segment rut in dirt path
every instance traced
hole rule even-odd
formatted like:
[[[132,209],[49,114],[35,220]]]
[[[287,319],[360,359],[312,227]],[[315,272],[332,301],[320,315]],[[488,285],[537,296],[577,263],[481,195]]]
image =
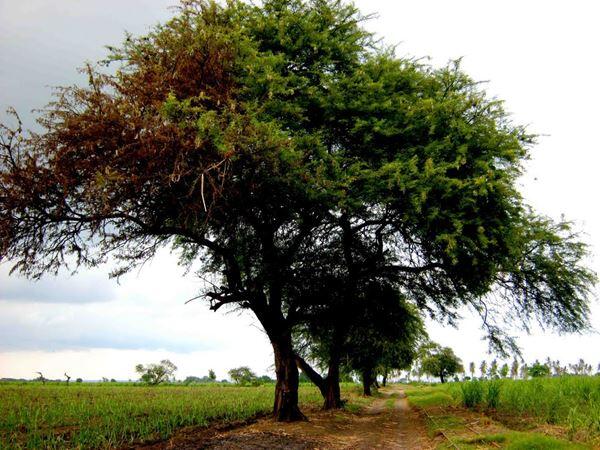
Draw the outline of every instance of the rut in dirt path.
[[[309,422],[278,423],[268,419],[259,420],[254,424],[238,429],[194,440],[189,437],[183,442],[172,439],[161,448],[184,449],[288,449],[292,450],[311,449],[433,449],[436,445],[427,435],[426,429],[420,416],[411,409],[404,393],[399,387],[391,386],[380,391],[382,395],[360,414],[353,414],[346,411],[316,411],[309,415]]]

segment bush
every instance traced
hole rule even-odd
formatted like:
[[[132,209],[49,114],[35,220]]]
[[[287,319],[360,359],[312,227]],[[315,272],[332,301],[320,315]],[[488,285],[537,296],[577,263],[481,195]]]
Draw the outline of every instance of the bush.
[[[461,384],[462,400],[464,407],[472,408],[482,403],[483,398],[483,387],[481,382],[477,380],[473,380]]]

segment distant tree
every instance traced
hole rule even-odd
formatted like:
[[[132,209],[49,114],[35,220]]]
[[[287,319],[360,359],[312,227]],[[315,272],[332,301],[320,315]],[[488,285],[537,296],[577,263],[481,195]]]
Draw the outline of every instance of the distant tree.
[[[528,375],[532,377],[533,378],[546,377],[550,375],[550,368],[545,364],[543,364],[536,360],[532,366],[528,368]]]
[[[111,383],[116,383],[116,379],[112,378],[110,380]]]
[[[65,371],[64,376],[65,376],[67,385],[68,385],[71,378]]]
[[[208,376],[209,379],[214,382],[215,380],[216,382],[216,375],[213,369],[209,369]]]
[[[429,350],[427,355],[422,359],[422,367],[424,372],[435,377],[439,377],[441,382],[444,383],[447,379],[449,377],[464,371],[461,360],[456,356],[451,348],[447,347],[442,347],[438,345]]]
[[[170,360],[166,359],[157,363],[147,364],[149,365],[138,364],[135,368],[136,372],[140,375],[140,381],[150,385],[157,385],[168,381],[172,379],[177,368]]]
[[[41,372],[37,371],[39,372],[35,372],[40,375],[38,376],[40,377],[36,378],[37,381],[41,381],[44,385],[46,381],[46,379]]]
[[[517,359],[515,358],[512,363],[511,366],[510,372],[511,378],[515,379],[518,377],[519,373],[519,363]]]
[[[185,384],[198,383],[199,383],[203,380],[199,377],[195,376],[188,376],[184,379],[183,383]]]
[[[592,371],[592,367],[591,364],[587,364],[584,360],[580,358],[578,362],[575,364],[570,364],[569,366],[571,370],[571,372],[575,375],[590,375]]]
[[[272,383],[276,380],[274,380],[270,377],[267,375],[263,375],[259,377],[258,377],[257,381],[262,384],[267,384]]]
[[[82,383],[83,382],[82,378],[77,378],[76,381],[76,383]]]
[[[470,362],[469,365],[469,371],[471,375],[471,378],[474,378],[476,369],[475,364],[475,362]]]
[[[509,367],[507,363],[504,363],[501,367],[499,372],[501,377],[504,378],[505,378],[508,376],[509,372]]]
[[[486,378],[487,374],[487,361],[483,360],[480,365],[480,368],[481,378]]]
[[[257,376],[250,368],[246,366],[235,368],[228,371],[229,376],[230,376],[234,383],[243,385],[252,384],[257,381]]]
[[[101,380],[103,383],[109,382],[109,379],[106,377],[102,377]]]
[[[489,370],[489,378],[493,379],[498,377],[498,363],[496,359],[493,359],[490,365]]]
[[[567,373],[567,368],[561,365],[561,364],[560,360],[556,360],[551,362],[551,368],[554,376],[561,376]]]

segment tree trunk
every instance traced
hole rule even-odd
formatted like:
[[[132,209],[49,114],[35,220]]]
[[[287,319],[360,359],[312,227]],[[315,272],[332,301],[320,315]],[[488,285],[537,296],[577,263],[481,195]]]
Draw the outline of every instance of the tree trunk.
[[[337,409],[342,408],[343,405],[341,400],[340,385],[339,358],[335,357],[330,359],[328,374],[325,380],[325,389],[323,409],[327,410],[332,409]]]
[[[336,365],[334,361],[330,361],[330,366],[328,371],[328,375],[325,379],[313,369],[304,359],[299,356],[296,356],[296,361],[297,365],[311,381],[313,383],[318,387],[324,399],[323,409],[337,409],[343,406],[341,399],[339,383],[339,361]]]
[[[440,379],[442,384],[445,383],[444,374],[442,371],[440,374]]]
[[[382,384],[384,388],[387,384],[388,372],[387,366],[384,370],[382,380]]]
[[[306,418],[299,409],[298,402],[298,394],[299,378],[298,369],[296,363],[296,357],[293,351],[291,337],[290,335],[279,336],[275,341],[271,336],[271,341],[274,349],[276,380],[275,397],[273,411],[274,418],[278,421],[290,421],[306,420]]]
[[[364,370],[362,374],[363,390],[363,395],[366,396],[370,396],[372,395],[371,391],[371,387],[372,383],[373,383],[371,370]]]

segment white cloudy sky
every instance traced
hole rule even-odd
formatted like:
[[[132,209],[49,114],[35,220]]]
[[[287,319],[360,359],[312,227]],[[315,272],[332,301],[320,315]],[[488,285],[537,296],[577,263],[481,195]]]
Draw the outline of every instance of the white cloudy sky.
[[[357,0],[357,5],[366,13],[379,13],[367,26],[390,43],[399,44],[397,53],[431,57],[432,64],[439,65],[453,58],[463,57],[463,68],[478,80],[489,80],[487,91],[503,99],[517,122],[530,125],[532,131],[542,134],[521,184],[525,197],[541,212],[556,218],[563,214],[584,230],[595,254],[600,248],[600,214],[596,195],[600,191],[598,130],[600,91],[598,83],[600,30],[597,26],[598,8],[594,1],[445,1]],[[127,275],[118,285],[107,277],[108,268],[34,282],[8,276],[8,266],[0,266],[0,377],[33,377],[39,369],[48,377],[61,377],[64,371],[75,377],[97,379],[104,376],[122,379],[134,378],[134,364],[169,358],[179,366],[178,376],[203,375],[212,367],[224,378],[229,367],[247,364],[260,373],[269,372],[272,361],[269,343],[252,315],[211,313],[202,302],[185,303],[201,286],[195,278],[184,278],[173,257],[164,252],[140,272]],[[0,0],[0,109],[15,105],[27,123],[32,125],[31,109],[44,105],[50,96],[49,86],[69,84],[81,80],[75,70],[86,60],[95,61],[105,56],[104,45],[119,44],[125,30],[141,34],[149,26],[168,17],[174,0]],[[599,335],[559,336],[538,332],[520,338],[526,359],[544,358],[549,355],[567,362],[582,356],[595,364],[600,363]],[[484,358],[487,347],[482,340],[478,320],[466,313],[458,331],[430,323],[430,333],[434,339],[453,347],[465,362]],[[594,304],[592,321],[600,330],[600,308]],[[589,264],[600,273],[600,259],[596,255]]]

